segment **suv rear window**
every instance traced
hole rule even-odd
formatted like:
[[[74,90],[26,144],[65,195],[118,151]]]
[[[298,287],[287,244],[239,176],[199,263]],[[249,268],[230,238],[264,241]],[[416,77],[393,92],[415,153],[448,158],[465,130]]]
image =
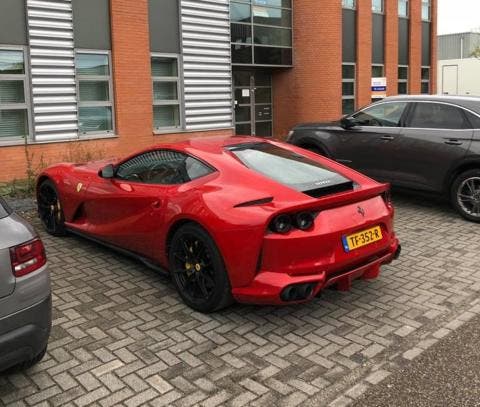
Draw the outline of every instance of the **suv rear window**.
[[[247,167],[295,190],[306,193],[345,184],[349,187],[353,185],[352,181],[344,177],[333,170],[326,167],[320,163],[304,156],[274,145],[260,142],[261,143],[250,143],[227,147],[231,152]]]
[[[0,197],[0,219],[3,218],[4,218],[10,215],[12,211],[10,207],[8,205],[3,198]]]

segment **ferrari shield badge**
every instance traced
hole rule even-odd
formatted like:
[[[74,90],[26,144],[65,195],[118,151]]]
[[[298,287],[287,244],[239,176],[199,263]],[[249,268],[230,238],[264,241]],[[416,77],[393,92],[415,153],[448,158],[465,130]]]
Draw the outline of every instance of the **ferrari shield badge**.
[[[83,186],[83,185],[82,183],[78,183],[76,189],[78,194],[80,192]]]

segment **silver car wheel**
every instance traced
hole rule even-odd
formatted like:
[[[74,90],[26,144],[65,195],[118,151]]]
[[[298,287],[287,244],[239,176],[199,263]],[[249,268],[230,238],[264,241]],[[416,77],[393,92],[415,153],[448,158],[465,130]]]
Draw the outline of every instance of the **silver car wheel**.
[[[462,182],[459,186],[457,190],[457,201],[461,209],[467,214],[474,217],[480,218],[480,177],[469,177]]]

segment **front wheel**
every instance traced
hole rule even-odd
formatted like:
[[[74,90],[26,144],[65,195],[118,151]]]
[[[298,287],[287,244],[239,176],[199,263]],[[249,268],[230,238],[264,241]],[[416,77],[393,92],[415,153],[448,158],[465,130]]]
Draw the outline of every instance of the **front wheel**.
[[[54,236],[64,236],[66,233],[64,222],[65,222],[64,215],[59,196],[54,183],[50,180],[44,180],[38,188],[37,195],[38,214],[45,229],[48,233]]]
[[[460,174],[453,183],[451,189],[451,200],[452,204],[459,214],[466,219],[471,221],[480,223],[480,169],[473,169]]]
[[[199,226],[194,224],[186,224],[178,229],[172,239],[169,249],[169,263],[173,281],[180,295],[185,303],[195,310],[206,313],[215,311],[230,305],[233,301],[229,279],[222,257],[215,243],[208,233]]]

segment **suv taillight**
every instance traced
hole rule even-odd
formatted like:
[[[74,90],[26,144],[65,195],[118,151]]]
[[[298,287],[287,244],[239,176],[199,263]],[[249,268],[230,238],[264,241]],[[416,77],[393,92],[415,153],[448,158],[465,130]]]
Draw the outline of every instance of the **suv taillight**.
[[[12,267],[15,277],[21,277],[31,273],[37,270],[47,263],[47,261],[44,246],[40,239],[37,238],[26,243],[10,248],[10,254]]]

